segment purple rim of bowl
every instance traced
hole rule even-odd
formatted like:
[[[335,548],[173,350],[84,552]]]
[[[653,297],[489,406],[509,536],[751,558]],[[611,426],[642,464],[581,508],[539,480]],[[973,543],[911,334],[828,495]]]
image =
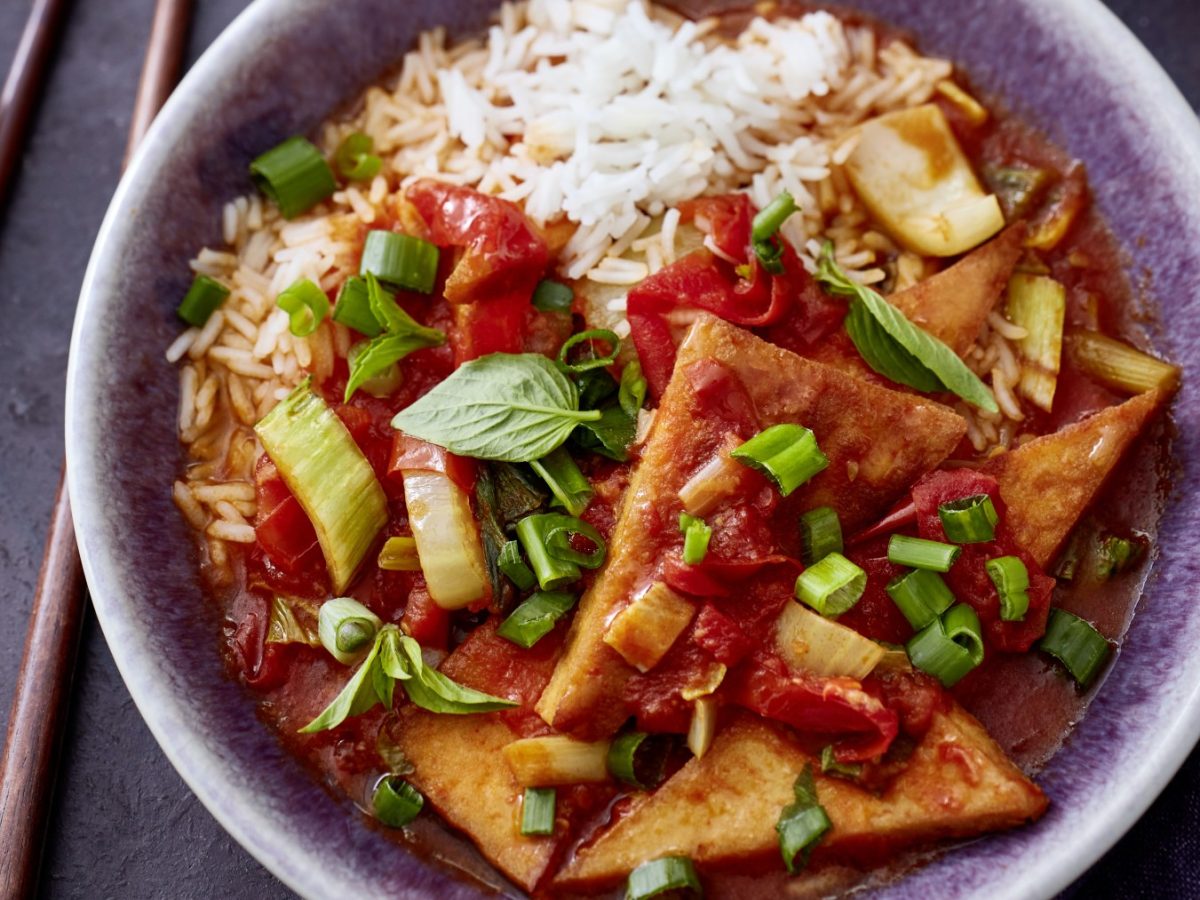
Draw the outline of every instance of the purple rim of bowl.
[[[169,760],[217,820],[277,877],[304,896],[474,897],[480,890],[450,875],[454,866],[487,871],[469,844],[456,839],[446,866],[419,859],[369,827],[349,802],[335,799],[283,751],[257,718],[249,695],[225,676],[218,651],[218,616],[207,608],[195,568],[195,550],[168,492],[182,459],[173,424],[178,395],[177,375],[162,353],[179,328],[173,310],[189,279],[187,261],[201,245],[218,241],[221,205],[249,189],[244,166],[257,153],[291,133],[306,132],[394,64],[420,30],[444,24],[456,35],[478,30],[496,5],[488,0],[413,0],[400,8],[383,0],[258,0],[232,24],[195,65],[159,116],[122,181],[102,225],[82,288],[68,372],[66,434],[70,494],[84,567],[100,623],[131,695]],[[849,5],[918,34],[922,50],[961,62],[975,84],[999,96],[1088,165],[1097,201],[1131,258],[1130,273],[1152,272],[1151,292],[1170,330],[1155,337],[1159,349],[1185,366],[1184,388],[1176,402],[1175,489],[1161,524],[1161,552],[1116,665],[1082,723],[1040,778],[1053,806],[1037,825],[964,845],[881,892],[896,899],[935,896],[951,882],[958,897],[1024,898],[1053,895],[1077,877],[1124,833],[1163,788],[1200,737],[1200,608],[1192,598],[1200,568],[1200,510],[1196,503],[1200,324],[1187,307],[1200,292],[1200,126],[1175,87],[1136,39],[1097,0],[946,0],[860,0]],[[691,8],[714,9],[721,3],[698,0]],[[514,889],[492,876],[501,892]]]

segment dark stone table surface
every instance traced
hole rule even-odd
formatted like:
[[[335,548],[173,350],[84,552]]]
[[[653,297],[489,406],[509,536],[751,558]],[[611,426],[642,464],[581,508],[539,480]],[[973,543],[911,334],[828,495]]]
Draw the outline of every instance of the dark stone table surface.
[[[0,213],[0,417],[0,693],[0,709],[6,709],[12,693],[61,458],[64,374],[75,301],[91,246],[116,182],[154,0],[74,0],[10,202]],[[55,898],[271,898],[291,894],[223,832],[171,768],[133,706],[93,616],[85,626],[73,705],[44,860],[41,893]],[[1081,897],[1200,897],[1200,755],[1197,751],[1139,824],[1068,893]],[[1200,35],[1200,4],[1193,0],[1107,0],[1154,53],[1194,106],[1200,105],[1200,57],[1193,44]],[[192,62],[246,4],[243,0],[197,0],[187,57]],[[8,68],[31,0],[0,0],[0,71]]]

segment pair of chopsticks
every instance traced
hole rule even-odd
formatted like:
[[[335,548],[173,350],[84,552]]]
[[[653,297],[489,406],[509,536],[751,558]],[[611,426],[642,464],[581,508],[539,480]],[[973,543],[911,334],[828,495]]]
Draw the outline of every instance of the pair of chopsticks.
[[[84,584],[65,481],[60,477],[9,721],[0,773],[0,898],[30,897],[35,893],[50,805],[85,606]],[[5,202],[30,129],[31,116],[64,15],[66,0],[35,0],[0,96],[0,206]],[[192,0],[156,0],[154,16],[133,112],[125,158],[125,164],[172,89],[182,62]]]

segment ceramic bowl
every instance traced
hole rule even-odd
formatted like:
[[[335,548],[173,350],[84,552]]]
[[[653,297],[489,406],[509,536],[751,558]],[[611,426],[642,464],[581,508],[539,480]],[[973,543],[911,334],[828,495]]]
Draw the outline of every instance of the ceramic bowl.
[[[165,753],[206,807],[241,844],[286,884],[308,897],[469,897],[481,888],[452,874],[457,867],[485,874],[500,891],[512,891],[463,840],[446,834],[434,850],[441,863],[413,855],[371,828],[351,803],[334,798],[282,750],[256,716],[251,696],[225,676],[218,648],[218,625],[199,584],[191,539],[168,491],[182,461],[174,425],[178,376],[162,355],[179,328],[173,310],[189,279],[187,263],[200,246],[219,241],[221,204],[247,190],[246,162],[264,147],[313,127],[393,65],[422,29],[445,24],[454,35],[479,30],[495,7],[486,0],[258,0],[228,28],[191,70],[158,118],[121,183],[101,229],[83,287],[74,331],[67,392],[66,434],[70,490],[83,561],[99,621],[130,692]],[[857,0],[852,5],[917,34],[922,50],[960,62],[982,90],[1004,97],[1015,110],[1088,165],[1096,201],[1131,259],[1131,272],[1152,272],[1152,296],[1169,328],[1157,346],[1186,369],[1176,406],[1178,474],[1161,529],[1162,552],[1117,663],[1086,718],[1039,779],[1053,803],[1039,824],[963,846],[882,891],[891,898],[941,896],[1004,898],[1049,897],[1072,881],[1113,844],[1147,807],[1194,746],[1200,730],[1200,605],[1195,602],[1200,550],[1197,470],[1200,405],[1200,322],[1187,308],[1200,293],[1200,127],[1182,97],[1141,45],[1097,0]]]

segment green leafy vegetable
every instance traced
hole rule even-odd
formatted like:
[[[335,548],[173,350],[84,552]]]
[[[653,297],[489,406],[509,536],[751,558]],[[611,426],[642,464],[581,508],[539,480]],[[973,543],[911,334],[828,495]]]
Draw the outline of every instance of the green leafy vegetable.
[[[391,295],[384,290],[376,277],[368,272],[365,276],[370,311],[383,331],[372,339],[353,359],[343,399],[348,402],[357,389],[376,376],[384,374],[389,367],[415,350],[442,345],[446,337],[441,331],[420,325],[399,306]]]
[[[468,714],[495,711],[516,706],[513,702],[460,685],[438,671],[424,663],[419,642],[408,636],[400,636],[401,648],[409,663],[409,671],[412,677],[403,683],[410,700],[419,707],[436,713],[455,714]]]
[[[444,447],[454,453],[479,459],[525,462],[543,457],[564,443],[577,424],[600,419],[600,411],[579,411],[577,388],[551,361],[537,354],[502,354],[497,353],[468,362],[391,420],[394,428]]]
[[[996,412],[998,408],[991,392],[948,346],[911,323],[900,310],[893,306],[874,290],[851,279],[834,260],[832,244],[826,241],[815,277],[830,293],[853,299],[846,328],[860,353],[872,368],[884,376],[924,391],[949,390],[967,402],[987,411]],[[880,327],[867,334],[863,313]],[[859,305],[859,313],[855,313],[855,300]],[[849,320],[855,315],[859,316],[853,324]]]

